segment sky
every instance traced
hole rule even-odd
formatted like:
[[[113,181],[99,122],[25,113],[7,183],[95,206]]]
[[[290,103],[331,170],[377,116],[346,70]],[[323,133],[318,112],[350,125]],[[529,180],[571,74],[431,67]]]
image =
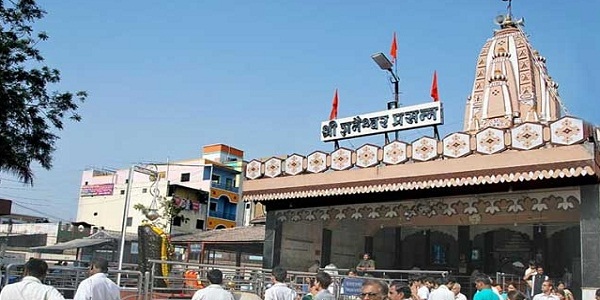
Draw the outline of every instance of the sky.
[[[11,174],[0,173],[0,197],[14,200],[13,212],[47,217],[53,220],[75,220],[82,172],[91,167],[121,169],[143,162],[162,162],[199,157],[203,145],[224,143],[245,151],[245,160],[297,153],[307,155],[316,150],[332,151],[333,144],[320,142],[320,122],[328,118],[335,88],[339,91],[339,118],[382,110],[393,97],[389,76],[374,63],[370,56],[377,52],[389,53],[393,32],[397,33],[398,47],[397,73],[400,79],[400,104],[410,105],[428,102],[433,71],[437,71],[440,98],[444,106],[444,124],[440,128],[441,136],[461,130],[465,103],[473,85],[476,58],[483,45],[497,27],[493,21],[495,16],[506,12],[506,3],[500,0],[308,1],[191,1],[128,0],[122,1],[38,0],[48,14],[35,25],[36,30],[46,31],[51,38],[38,45],[48,65],[61,71],[62,81],[51,89],[65,91],[87,91],[90,95],[79,111],[84,119],[79,123],[67,121],[56,145],[52,169],[48,171],[34,164],[34,187],[19,183]],[[549,73],[560,85],[559,91],[568,113],[594,124],[600,123],[597,106],[600,93],[599,60],[600,40],[597,36],[600,1],[516,0],[512,3],[514,17],[525,17],[525,29],[533,47],[546,57]],[[383,145],[383,136],[341,141],[342,147],[357,148],[367,142]],[[400,139],[409,142],[426,135],[432,136],[431,128],[401,132]]]

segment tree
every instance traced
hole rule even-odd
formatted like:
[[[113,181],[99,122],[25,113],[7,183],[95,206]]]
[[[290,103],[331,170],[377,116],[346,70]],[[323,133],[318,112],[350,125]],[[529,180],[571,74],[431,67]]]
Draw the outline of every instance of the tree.
[[[54,132],[63,129],[63,121],[67,118],[78,122],[82,118],[77,112],[78,104],[86,99],[88,93],[81,91],[74,93],[53,91],[49,93],[49,86],[56,84],[61,80],[59,71],[44,65],[44,58],[36,47],[38,42],[46,40],[49,36],[44,32],[35,33],[32,26],[35,21],[44,17],[45,11],[40,8],[34,0],[0,0],[0,171],[12,173],[25,183],[33,184],[33,176],[31,165],[36,162],[46,169],[52,168],[52,155],[55,150],[55,142],[59,138]]]

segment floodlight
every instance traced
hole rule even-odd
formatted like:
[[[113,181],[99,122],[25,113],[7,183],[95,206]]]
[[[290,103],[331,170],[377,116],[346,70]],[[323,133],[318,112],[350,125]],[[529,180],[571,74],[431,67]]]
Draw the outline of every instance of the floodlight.
[[[382,53],[380,52],[381,53],[376,53],[371,56],[372,58],[382,70],[391,70],[393,66],[392,62]]]

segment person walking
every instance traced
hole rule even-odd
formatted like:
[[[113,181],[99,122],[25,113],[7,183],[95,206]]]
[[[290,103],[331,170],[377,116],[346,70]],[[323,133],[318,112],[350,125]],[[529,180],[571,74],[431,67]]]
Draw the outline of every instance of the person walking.
[[[296,300],[296,292],[288,287],[285,283],[287,276],[287,270],[283,268],[279,267],[275,267],[272,271],[272,280],[273,284],[270,288],[265,291],[265,296],[264,300]]]
[[[91,275],[80,283],[73,299],[76,300],[90,300],[94,299],[113,300],[121,300],[119,286],[107,277],[108,267],[108,261],[103,258],[97,257],[91,260],[89,274]]]
[[[233,295],[228,291],[224,289],[221,285],[223,281],[223,276],[222,272],[218,269],[212,269],[207,272],[207,278],[210,283],[208,286],[195,292],[191,300],[234,300]]]
[[[55,300],[63,300],[65,299],[61,293],[55,288],[49,285],[42,284],[42,282],[47,274],[48,266],[46,262],[40,259],[31,258],[24,266],[23,279],[19,282],[6,285],[0,292],[0,300],[32,300],[36,299]]]

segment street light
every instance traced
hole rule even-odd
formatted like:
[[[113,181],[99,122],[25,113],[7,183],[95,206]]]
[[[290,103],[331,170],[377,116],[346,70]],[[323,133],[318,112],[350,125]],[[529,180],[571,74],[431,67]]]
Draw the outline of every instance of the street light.
[[[135,172],[137,172],[151,176],[154,176],[155,181],[158,181],[158,171],[151,170],[133,165],[129,170],[128,178],[127,183],[128,184],[126,192],[124,209],[122,223],[121,232],[121,236],[118,265],[118,270],[121,271],[122,270],[124,255],[126,233],[127,221],[129,213],[129,208],[131,200],[131,193],[133,182],[133,176]],[[117,285],[120,285],[121,277],[121,273],[117,273]],[[158,217],[155,206],[153,210],[148,213],[152,213]],[[152,217],[146,216],[150,219]],[[153,198],[153,202],[156,200]]]
[[[394,109],[399,107],[399,79],[395,73],[392,69],[393,65],[392,63],[383,53],[379,52],[372,55],[372,58],[382,70],[388,71],[391,75],[391,81],[394,86],[394,100],[387,103],[387,109]],[[398,141],[398,131],[395,131],[395,137]],[[386,142],[388,142],[387,133],[386,135]]]
[[[387,70],[393,73],[392,70],[393,65],[391,61],[382,53],[376,53],[371,56],[372,58],[378,65],[382,70]]]

